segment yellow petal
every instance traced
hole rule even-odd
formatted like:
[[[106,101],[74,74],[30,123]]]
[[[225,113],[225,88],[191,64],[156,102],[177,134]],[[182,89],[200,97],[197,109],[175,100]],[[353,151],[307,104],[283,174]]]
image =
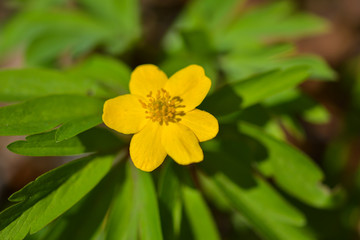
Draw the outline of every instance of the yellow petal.
[[[201,142],[209,140],[213,138],[217,135],[219,128],[218,122],[216,118],[212,115],[207,112],[197,109],[195,109],[191,111],[186,113],[181,119],[180,124],[182,124],[186,126],[191,129],[199,140]]]
[[[136,167],[144,171],[152,171],[161,165],[167,155],[164,148],[161,143],[161,126],[157,123],[149,122],[142,130],[134,135],[131,141],[130,146],[130,155],[133,162]]]
[[[169,91],[170,95],[174,97],[178,96],[184,100],[180,105],[185,105],[185,108],[181,108],[186,112],[192,110],[200,104],[203,100],[207,94],[210,89],[211,85],[211,81],[207,76],[206,78],[204,70],[201,66],[195,65],[191,65],[177,72],[168,80],[166,84],[165,89]]]
[[[171,123],[167,126],[163,126],[162,137],[162,143],[167,153],[178,163],[184,165],[202,161],[203,159],[203,152],[200,147],[199,142],[195,135],[189,128],[185,126],[180,124]]]
[[[149,64],[145,64],[147,65],[141,65],[135,68],[131,75],[130,83],[129,84],[130,92],[133,94],[146,97],[149,93],[151,91],[155,94],[159,89],[164,88],[165,84],[166,83],[168,79],[165,73],[158,68],[157,66]]]
[[[145,110],[139,101],[140,97],[130,94],[126,94],[118,97],[107,100],[104,105],[102,118],[104,123],[110,128],[122,133],[127,134],[135,133],[141,130],[149,120],[146,119]]]

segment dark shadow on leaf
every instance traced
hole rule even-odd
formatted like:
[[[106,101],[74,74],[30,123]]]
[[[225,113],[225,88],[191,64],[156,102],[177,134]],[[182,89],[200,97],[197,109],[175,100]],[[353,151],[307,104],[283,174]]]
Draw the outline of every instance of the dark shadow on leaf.
[[[269,111],[266,108],[259,104],[252,106],[244,109],[238,116],[238,120],[244,121],[247,122],[254,124],[258,126],[265,126],[266,124],[271,118]]]
[[[231,87],[230,85],[225,85],[219,89],[214,92],[213,94],[208,97],[204,99],[203,103],[201,104],[199,108],[207,111],[214,115],[215,117],[223,116],[236,112],[240,110],[242,101],[241,97],[238,96]]]
[[[250,188],[255,187],[256,183],[254,179],[254,171],[252,165],[254,161],[261,159],[266,159],[268,153],[264,146],[258,142],[246,136],[239,133],[235,125],[232,124],[220,125],[221,130],[215,141],[219,141],[220,151],[205,151],[205,160],[201,165],[202,168],[207,174],[212,175],[219,173],[224,174],[241,188]]]
[[[125,144],[122,140],[117,137],[112,133],[106,129],[102,128],[93,128],[79,135],[78,136],[79,139],[85,147],[87,152],[93,152],[94,150],[101,153],[112,152],[118,150],[122,147],[126,145]]]
[[[112,169],[91,192],[86,195],[87,196],[71,208],[63,215],[59,219],[55,221],[50,230],[44,239],[70,239],[91,239],[100,226],[103,220],[106,215],[115,195],[119,190],[125,179],[125,170],[124,161],[118,164]],[[59,227],[63,229],[62,231],[58,231]]]

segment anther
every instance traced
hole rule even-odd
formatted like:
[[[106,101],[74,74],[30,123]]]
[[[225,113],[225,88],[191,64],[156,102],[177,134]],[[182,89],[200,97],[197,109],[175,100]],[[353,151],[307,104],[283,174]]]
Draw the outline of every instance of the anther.
[[[147,114],[146,118],[151,120],[154,122],[159,122],[160,125],[169,125],[169,121],[175,123],[181,121],[180,117],[185,115],[185,111],[181,111],[178,109],[186,106],[181,104],[182,100],[179,96],[171,97],[170,95],[165,89],[161,88],[162,89],[158,90],[155,97],[152,96],[152,92],[151,90],[147,96],[148,100],[146,103],[141,100],[139,100],[142,106],[142,107],[146,109],[145,113]]]

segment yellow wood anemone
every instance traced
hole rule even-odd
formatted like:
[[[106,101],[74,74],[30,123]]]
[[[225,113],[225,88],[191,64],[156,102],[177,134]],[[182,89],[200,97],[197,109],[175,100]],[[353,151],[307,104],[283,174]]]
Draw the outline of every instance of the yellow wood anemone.
[[[196,65],[191,65],[177,72],[168,79],[165,73],[156,66],[148,64],[139,66],[133,71],[130,81],[130,94],[123,95],[105,101],[102,118],[105,124],[116,131],[126,134],[133,134],[130,145],[130,156],[135,166],[144,171],[152,171],[162,164],[167,154],[178,163],[184,165],[203,161],[203,152],[198,142],[210,140],[216,136],[219,128],[217,119],[207,112],[196,109],[206,96],[211,86],[211,80],[206,76],[203,67]]]

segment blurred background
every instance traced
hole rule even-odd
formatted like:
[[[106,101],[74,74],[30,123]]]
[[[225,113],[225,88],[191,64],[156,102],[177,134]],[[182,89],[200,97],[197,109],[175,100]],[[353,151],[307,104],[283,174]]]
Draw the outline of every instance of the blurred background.
[[[301,92],[323,105],[330,115],[327,122],[305,121],[299,118],[299,123],[304,131],[299,138],[291,132],[286,132],[287,139],[306,153],[322,168],[326,176],[325,183],[332,187],[343,186],[349,196],[350,201],[343,210],[345,214],[339,214],[345,219],[339,219],[345,228],[351,229],[353,240],[360,236],[359,206],[360,200],[360,39],[360,0],[295,0],[295,12],[307,12],[327,20],[329,26],[320,33],[306,35],[295,39],[284,36],[281,40],[290,41],[296,46],[298,54],[315,54],[321,56],[334,69],[336,81],[308,81],[300,85]],[[94,53],[118,56],[132,68],[143,63],[161,63],[166,50],[164,42],[170,42],[170,47],[176,46],[176,42],[171,42],[171,35],[167,34],[191,0],[139,0],[141,29],[132,29],[132,16],[124,16],[123,28],[131,28],[129,38],[119,43],[110,41],[107,47],[100,47],[96,43],[98,35],[91,32],[103,31],[94,23],[86,23],[81,27],[92,29],[86,33],[87,43],[80,38],[81,43],[74,48],[79,54],[75,57],[66,44],[60,44],[50,51],[48,47],[58,43],[52,40],[63,37],[55,34],[48,38],[36,36],[35,32],[42,28],[47,28],[35,15],[28,18],[34,21],[29,25],[31,31],[22,33],[25,40],[32,40],[31,45],[24,52],[24,44],[12,44],[11,38],[0,46],[0,53],[4,53],[0,58],[0,68],[22,68],[28,66],[40,66],[64,69],[75,64],[78,60]],[[34,158],[17,155],[7,150],[6,146],[10,143],[25,137],[4,137],[0,136],[0,209],[6,208],[7,197],[41,174],[61,164],[67,159],[46,157]],[[84,9],[99,15],[103,14],[92,7],[89,1],[83,0],[21,1],[0,0],[0,28],[6,29],[0,32],[0,39],[10,35],[22,34],[6,30],[10,23],[14,25],[19,24],[13,19],[19,19],[19,12],[33,10],[40,12],[44,9]],[[249,0],[239,6],[239,13],[262,6],[267,3],[276,2],[267,0]],[[172,72],[171,62],[167,62],[164,66]],[[64,38],[61,42],[78,40]],[[73,31],[65,22],[63,27]],[[133,45],[133,38],[139,39]],[[2,51],[9,48],[12,51]],[[332,226],[322,226],[327,229]],[[192,33],[191,37],[198,36]],[[53,21],[56,22],[55,15]]]

